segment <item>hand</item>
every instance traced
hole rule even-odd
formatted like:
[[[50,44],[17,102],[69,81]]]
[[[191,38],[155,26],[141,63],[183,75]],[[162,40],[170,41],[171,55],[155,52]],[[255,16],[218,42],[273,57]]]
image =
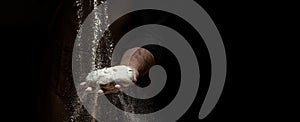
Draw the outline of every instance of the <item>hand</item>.
[[[130,86],[131,85],[135,82],[136,82],[136,78],[138,75],[138,73],[136,69],[123,65],[118,65],[120,66],[115,66],[107,68],[99,69],[91,72],[87,75],[86,80],[85,82],[80,83],[81,88],[85,88],[85,92],[91,93],[104,94],[115,92],[122,90]],[[100,89],[99,87],[100,85]]]

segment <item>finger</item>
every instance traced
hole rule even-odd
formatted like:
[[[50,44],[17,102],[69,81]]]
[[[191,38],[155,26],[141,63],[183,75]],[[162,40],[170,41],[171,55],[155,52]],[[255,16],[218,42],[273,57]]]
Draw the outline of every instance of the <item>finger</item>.
[[[97,94],[102,95],[104,93],[103,90],[101,90],[101,89],[97,91]]]
[[[87,92],[92,92],[93,88],[92,90],[92,87],[88,87],[84,90]]]
[[[85,82],[81,82],[80,85],[81,89],[82,88],[86,87],[87,83]]]
[[[119,88],[118,89],[122,87],[118,84],[117,85],[116,83],[115,88]]]

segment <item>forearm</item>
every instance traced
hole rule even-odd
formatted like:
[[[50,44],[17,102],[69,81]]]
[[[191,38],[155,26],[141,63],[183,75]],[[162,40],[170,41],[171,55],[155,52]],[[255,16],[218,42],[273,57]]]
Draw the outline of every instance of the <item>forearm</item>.
[[[133,48],[126,51],[123,56],[120,63],[122,65],[126,65],[132,68],[135,74],[135,78],[140,77],[146,74],[153,65],[155,65],[155,60],[153,55],[147,50],[146,49],[137,47],[138,48]]]

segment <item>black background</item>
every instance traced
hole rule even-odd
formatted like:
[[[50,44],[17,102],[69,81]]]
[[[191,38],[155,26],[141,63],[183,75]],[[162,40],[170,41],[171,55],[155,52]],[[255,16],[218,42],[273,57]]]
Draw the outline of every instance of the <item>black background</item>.
[[[278,19],[287,15],[281,13],[274,4],[249,1],[235,1],[199,0],[198,2],[207,12],[211,17],[219,30],[224,42],[226,49],[228,64],[227,78],[222,96],[215,108],[211,113],[204,121],[223,120],[221,121],[233,120],[240,121],[253,120],[257,121],[275,119],[288,119],[293,116],[289,115],[290,111],[284,111],[281,104],[282,99],[289,100],[281,97],[284,85],[269,79],[275,76],[277,80],[281,79],[279,73],[275,73],[269,74],[269,70],[275,70],[281,66],[277,65],[273,62],[278,58],[272,58],[279,53],[270,49],[278,48],[275,46],[274,35],[278,39],[282,37],[277,36],[276,28],[282,27],[277,22]],[[25,121],[37,121],[39,116],[47,113],[38,113],[40,102],[40,83],[44,81],[40,81],[42,59],[48,56],[44,53],[49,47],[49,27],[55,12],[61,0],[25,0],[23,1],[7,1],[1,2],[0,28],[1,40],[1,58],[3,62],[1,68],[4,73],[1,80],[3,90],[1,99],[3,108],[9,108],[4,111],[10,121],[20,120]],[[276,85],[282,85],[279,89],[273,87]],[[275,29],[275,32],[271,32],[270,30]]]

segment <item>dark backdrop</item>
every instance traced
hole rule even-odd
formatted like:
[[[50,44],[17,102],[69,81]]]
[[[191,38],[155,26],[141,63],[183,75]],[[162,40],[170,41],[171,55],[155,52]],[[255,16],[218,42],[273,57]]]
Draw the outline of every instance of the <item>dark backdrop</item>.
[[[30,0],[20,1],[7,1],[1,2],[0,28],[1,38],[2,62],[2,69],[5,73],[1,82],[3,82],[3,106],[8,108],[5,112],[11,120],[17,119],[22,121],[27,120],[32,121],[45,120],[49,114],[47,101],[49,98],[43,92],[46,88],[44,85],[43,74],[47,74],[47,70],[43,67],[52,63],[48,61],[48,54],[55,56],[51,51],[53,47],[50,33],[57,8],[62,0]],[[218,104],[210,115],[206,119],[207,121],[212,120],[221,120],[225,121],[236,120],[242,121],[249,120],[267,119],[277,114],[271,114],[270,111],[276,112],[279,108],[264,99],[269,97],[273,97],[267,89],[256,86],[264,84],[264,79],[257,78],[263,75],[254,65],[261,61],[265,63],[261,58],[264,57],[258,55],[254,56],[250,54],[257,52],[261,47],[252,48],[252,46],[262,44],[265,38],[260,36],[263,28],[257,29],[257,23],[266,23],[267,27],[269,21],[263,19],[266,12],[257,10],[266,7],[260,3],[237,1],[229,1],[203,0],[198,2],[208,13],[214,21],[220,32],[224,42],[226,49],[228,61],[228,74],[223,93]],[[8,107],[6,103],[10,103]]]

